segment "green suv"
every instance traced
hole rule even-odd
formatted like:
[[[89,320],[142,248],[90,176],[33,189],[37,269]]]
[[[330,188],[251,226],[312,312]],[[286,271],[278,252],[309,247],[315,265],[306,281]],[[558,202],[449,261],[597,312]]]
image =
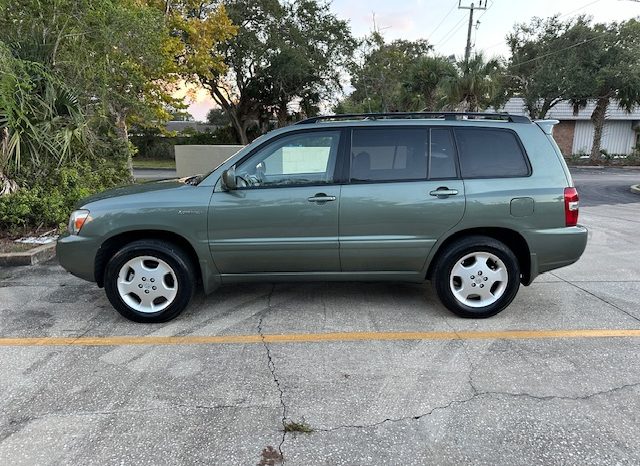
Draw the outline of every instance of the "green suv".
[[[316,280],[432,282],[442,303],[459,316],[480,318],[495,315],[511,303],[521,284],[529,285],[538,274],[576,262],[586,248],[587,230],[578,224],[578,195],[562,156],[551,135],[555,120],[533,122],[526,117],[491,113],[394,113],[326,116],[308,119],[258,138],[207,175],[118,188],[86,199],[71,216],[68,233],[59,238],[56,251],[61,265],[75,275],[103,286],[112,305],[125,317],[140,322],[164,322],[177,316],[188,304],[199,283],[207,294],[228,283]]]

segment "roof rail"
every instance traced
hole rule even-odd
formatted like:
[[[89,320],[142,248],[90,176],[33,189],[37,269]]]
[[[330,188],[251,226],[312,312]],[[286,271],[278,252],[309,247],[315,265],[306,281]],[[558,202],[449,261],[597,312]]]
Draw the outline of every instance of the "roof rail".
[[[311,117],[300,121],[296,123],[297,125],[304,124],[311,124],[328,120],[351,120],[356,119],[367,120],[390,119],[440,118],[453,121],[465,119],[492,120],[505,120],[514,123],[531,123],[531,121],[527,116],[517,115],[506,113],[484,112],[390,112],[386,113],[369,113],[328,115]]]

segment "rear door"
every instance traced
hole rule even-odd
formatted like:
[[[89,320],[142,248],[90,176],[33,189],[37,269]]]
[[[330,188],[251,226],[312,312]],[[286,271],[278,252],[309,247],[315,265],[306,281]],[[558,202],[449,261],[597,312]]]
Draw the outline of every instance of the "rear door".
[[[421,270],[431,249],[440,236],[460,221],[465,209],[464,183],[459,179],[453,134],[450,128],[417,126],[395,127],[353,128],[351,132],[349,184],[342,186],[339,224],[341,266],[343,271],[389,271],[416,272]]]

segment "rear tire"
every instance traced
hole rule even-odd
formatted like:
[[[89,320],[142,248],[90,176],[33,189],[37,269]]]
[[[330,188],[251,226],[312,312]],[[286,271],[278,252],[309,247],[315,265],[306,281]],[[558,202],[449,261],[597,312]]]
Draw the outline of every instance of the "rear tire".
[[[448,246],[435,265],[432,277],[432,281],[438,296],[445,307],[460,317],[469,318],[486,318],[496,315],[510,304],[517,294],[520,283],[520,272],[519,263],[513,252],[503,243],[493,238],[484,236],[470,236],[461,239]]]
[[[167,241],[150,239],[131,242],[116,252],[106,265],[104,286],[107,297],[113,306],[121,315],[130,320],[143,323],[156,323],[169,321],[177,316],[187,307],[195,291],[196,276],[192,262],[189,257],[182,249]]]

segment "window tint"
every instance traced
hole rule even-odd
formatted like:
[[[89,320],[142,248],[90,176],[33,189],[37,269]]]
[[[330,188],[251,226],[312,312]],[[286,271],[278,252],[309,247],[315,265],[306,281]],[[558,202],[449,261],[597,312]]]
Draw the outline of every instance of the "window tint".
[[[354,129],[352,135],[351,162],[351,181],[377,181],[426,179],[427,171],[427,130],[423,128],[409,129],[403,129],[382,128],[380,129]]]
[[[273,186],[318,183],[332,183],[335,163],[340,135],[340,131],[322,131],[286,136],[263,148],[236,168],[236,175],[240,177],[240,186]]]
[[[429,179],[448,178],[457,178],[455,158],[455,147],[452,132],[448,129],[432,129],[431,133],[430,148]]]
[[[516,177],[527,176],[529,172],[525,157],[515,135],[510,131],[486,129],[456,129],[455,131],[459,154],[462,178],[487,177]]]

